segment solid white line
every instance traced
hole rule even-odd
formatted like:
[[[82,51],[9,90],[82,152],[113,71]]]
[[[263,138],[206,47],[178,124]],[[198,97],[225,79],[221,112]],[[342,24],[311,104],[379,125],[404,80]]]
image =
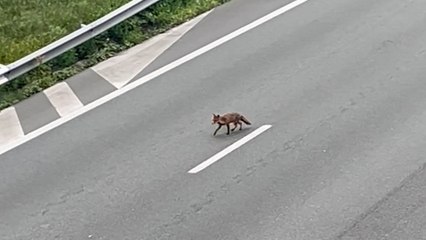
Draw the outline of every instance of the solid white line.
[[[2,146],[14,141],[24,136],[24,133],[22,128],[20,122],[19,118],[14,107],[12,106],[1,111],[0,114],[0,146]]]
[[[17,141],[0,148],[0,155],[10,150],[63,124],[107,102],[151,80],[177,67],[190,60],[195,58],[224,43],[258,26],[292,9],[308,1],[309,0],[296,0],[276,10],[229,34],[187,55],[144,76],[133,82],[90,103],[69,115],[60,118],[34,131],[29,133]]]
[[[169,48],[195,26],[213,10],[210,10],[185,23],[174,28],[162,34],[156,36],[132,48],[93,67],[92,68],[96,73],[103,77],[103,79],[107,81],[118,89],[121,88],[133,79],[137,74],[141,72],[160,55]]]
[[[234,143],[208,159],[203,162],[189,171],[187,172],[194,174],[199,172],[211,165],[233,151],[262,133],[272,127],[271,125],[265,125],[260,127],[246,136]]]
[[[59,115],[62,117],[71,113],[84,106],[66,82],[61,82],[43,91],[46,96],[50,102],[55,108]]]

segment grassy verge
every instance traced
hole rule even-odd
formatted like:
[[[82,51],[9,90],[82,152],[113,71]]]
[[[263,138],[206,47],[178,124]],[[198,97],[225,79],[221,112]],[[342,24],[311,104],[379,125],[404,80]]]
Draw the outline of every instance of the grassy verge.
[[[6,84],[0,86],[0,110],[6,108],[80,72],[87,68],[107,59],[122,51],[142,42],[151,37],[163,32],[229,0],[163,0],[96,37],[44,64],[22,76]],[[8,46],[0,48],[0,62],[6,63],[11,62],[69,33],[76,29],[75,24],[88,23],[102,16],[130,0],[112,0],[108,1],[92,0],[65,0],[61,1],[49,0],[36,1],[18,0],[13,5],[5,4],[10,0],[0,0],[0,12],[7,12],[2,17],[0,14],[0,37],[0,46]],[[35,15],[28,13],[29,9],[38,9],[47,13]],[[37,2],[40,6],[31,6],[30,2]],[[66,5],[59,8],[57,1]],[[6,21],[2,18],[9,18],[15,22]],[[31,26],[30,21],[39,22]],[[78,11],[82,5],[85,11]],[[17,23],[23,30],[15,27]],[[63,10],[55,13],[56,8]],[[20,5],[25,6],[21,9]],[[83,23],[80,19],[84,19]]]
[[[36,1],[32,0],[0,0],[0,47],[0,63],[4,64],[13,62],[58,39],[79,28],[81,23],[89,23],[101,17],[123,5],[131,0],[65,0],[40,0]]]

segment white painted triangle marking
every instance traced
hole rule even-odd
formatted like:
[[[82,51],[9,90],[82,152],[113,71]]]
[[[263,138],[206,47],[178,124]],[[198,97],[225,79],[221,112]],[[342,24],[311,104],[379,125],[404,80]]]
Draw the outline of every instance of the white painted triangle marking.
[[[170,30],[162,34],[156,36],[138,45],[123,52],[118,55],[107,60],[92,67],[93,70],[118,89],[125,85],[166,50],[174,44],[178,40],[212,11],[210,10],[185,23]]]
[[[80,108],[84,106],[66,82],[61,82],[43,91],[46,96],[50,102],[55,108],[58,113],[61,117],[71,113]]]
[[[9,107],[0,111],[0,146],[5,145],[14,141],[15,141],[24,136],[24,133],[19,120],[18,116],[14,107]]]

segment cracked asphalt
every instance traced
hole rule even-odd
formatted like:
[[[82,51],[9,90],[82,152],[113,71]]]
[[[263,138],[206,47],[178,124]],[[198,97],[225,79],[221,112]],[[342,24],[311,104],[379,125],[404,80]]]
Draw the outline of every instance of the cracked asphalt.
[[[424,27],[426,1],[416,0],[328,0],[308,2],[162,75],[157,78],[46,133],[0,156],[0,238],[5,240],[28,239],[232,239],[426,239],[425,188],[426,100],[425,64],[426,34]],[[221,36],[218,31],[209,31],[208,26],[235,28],[254,17],[283,6],[288,2],[275,0],[267,2],[235,0],[217,9],[160,57],[147,71],[167,63],[190,51],[190,45],[198,46],[209,39]],[[214,138],[210,120],[211,114],[238,110],[254,124],[228,136],[222,131]],[[197,174],[188,174],[187,171],[264,124],[272,124],[272,128]],[[238,12],[239,18],[232,18],[231,12]]]

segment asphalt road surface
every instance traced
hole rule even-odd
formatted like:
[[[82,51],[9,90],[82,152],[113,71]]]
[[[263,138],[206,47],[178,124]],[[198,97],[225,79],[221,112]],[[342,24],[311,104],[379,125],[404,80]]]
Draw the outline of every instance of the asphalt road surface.
[[[154,239],[221,239],[225,240],[294,239],[426,239],[426,175],[424,170],[426,146],[426,0],[311,0],[105,104],[0,156],[0,240],[29,239],[109,239],[113,240]],[[203,33],[213,39],[221,31],[210,31],[206,26],[222,27],[243,25],[245,18],[248,24],[255,15],[262,16],[285,5],[287,1],[271,1],[235,0],[215,10],[214,14],[167,53],[170,60],[180,55],[178,46],[196,45],[209,38],[198,38]],[[210,122],[211,114],[235,111],[243,113],[253,124],[228,136],[223,128],[216,137],[211,136],[215,128]],[[187,171],[267,123],[272,127],[200,172],[191,174]],[[158,59],[154,64],[167,63],[167,57]],[[241,18],[232,17],[235,11]]]

